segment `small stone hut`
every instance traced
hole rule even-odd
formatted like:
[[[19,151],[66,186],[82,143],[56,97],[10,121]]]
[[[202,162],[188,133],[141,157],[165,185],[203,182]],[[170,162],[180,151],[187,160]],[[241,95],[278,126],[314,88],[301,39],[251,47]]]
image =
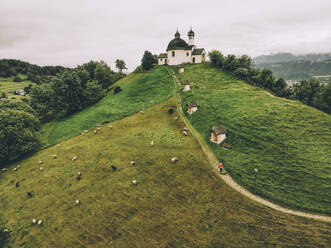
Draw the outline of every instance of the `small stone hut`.
[[[214,143],[219,144],[223,142],[226,138],[226,131],[223,125],[219,125],[217,126],[213,126],[210,131],[211,132],[211,136],[210,141]]]
[[[191,115],[192,114],[198,110],[198,105],[196,101],[192,101],[187,104],[188,110],[187,112]]]
[[[184,80],[183,79],[182,84],[184,87],[183,91],[189,91],[190,89],[190,82],[188,80]]]

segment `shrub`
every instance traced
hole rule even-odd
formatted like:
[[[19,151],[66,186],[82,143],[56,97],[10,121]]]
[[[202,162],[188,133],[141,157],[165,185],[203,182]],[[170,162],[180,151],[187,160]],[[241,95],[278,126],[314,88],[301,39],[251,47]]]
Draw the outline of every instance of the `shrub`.
[[[122,89],[118,86],[114,88],[114,94],[115,94],[119,93]]]

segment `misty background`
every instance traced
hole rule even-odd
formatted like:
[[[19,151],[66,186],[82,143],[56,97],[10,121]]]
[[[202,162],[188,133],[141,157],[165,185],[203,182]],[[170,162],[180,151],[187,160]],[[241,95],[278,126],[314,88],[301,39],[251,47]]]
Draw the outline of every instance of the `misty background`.
[[[237,55],[247,54],[253,57],[263,54],[268,54],[278,52],[291,52],[295,54],[331,52],[331,0],[292,0],[264,1],[260,0],[204,1],[159,1],[143,0],[139,1],[69,0],[44,1],[40,0],[0,0],[0,59],[5,58],[18,59],[41,65],[59,65],[72,67],[93,60],[103,60],[114,67],[114,62],[117,58],[125,60],[130,71],[140,63],[144,50],[150,50],[154,55],[165,51],[168,43],[172,39],[177,28],[181,34],[181,38],[187,40],[187,33],[191,25],[195,34],[196,46],[205,48],[207,52],[213,49],[221,50],[224,54],[233,53]]]

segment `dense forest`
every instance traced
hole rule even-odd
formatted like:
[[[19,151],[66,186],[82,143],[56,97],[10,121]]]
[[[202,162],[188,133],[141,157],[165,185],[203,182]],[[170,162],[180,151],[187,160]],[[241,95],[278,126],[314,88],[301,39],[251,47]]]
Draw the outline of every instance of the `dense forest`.
[[[293,80],[298,81],[304,79],[318,78],[323,82],[327,83],[331,82],[331,53],[320,54],[294,55],[290,53],[278,53],[280,54],[267,55],[263,55],[258,57],[254,59],[255,64],[256,64],[255,68],[267,68],[271,69],[276,77],[280,77],[284,78],[288,80]]]
[[[30,152],[37,150],[39,146],[38,131],[41,123],[66,116],[70,115],[100,100],[116,81],[117,81],[126,75],[121,71],[126,68],[124,60],[116,60],[116,66],[120,72],[115,72],[103,61],[98,62],[92,61],[71,69],[59,66],[46,66],[42,67],[17,60],[0,60],[0,76],[5,77],[14,76],[14,80],[20,74],[28,75],[29,80],[37,84],[29,90],[29,97],[18,100],[1,99],[0,104],[0,163],[3,164],[14,160]]]

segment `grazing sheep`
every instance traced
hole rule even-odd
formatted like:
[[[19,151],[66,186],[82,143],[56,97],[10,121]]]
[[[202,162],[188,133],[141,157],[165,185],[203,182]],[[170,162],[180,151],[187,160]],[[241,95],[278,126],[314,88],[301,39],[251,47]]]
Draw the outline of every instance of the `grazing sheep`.
[[[152,139],[151,144],[151,146],[154,146],[154,141]]]
[[[33,224],[36,224],[37,222],[36,218],[35,220],[34,218],[32,221]]]
[[[7,233],[9,232],[9,229],[4,229],[4,232]]]
[[[137,185],[138,182],[135,180],[134,181],[133,179],[132,184]]]
[[[83,174],[80,172],[77,173],[79,177],[80,176]]]
[[[115,171],[117,170],[117,167],[113,165],[111,165],[112,170]]]
[[[42,220],[38,220],[37,224],[40,225],[42,225]]]
[[[184,136],[188,136],[188,133],[185,131],[182,132]]]
[[[136,163],[135,161],[131,161],[130,163],[133,167],[134,165],[135,167]]]
[[[112,129],[113,126],[111,125],[107,126],[110,128],[108,129]]]
[[[73,161],[77,160],[77,156],[76,155],[72,158],[72,162]]]
[[[144,110],[139,111],[143,114],[144,114]]]
[[[184,131],[188,131],[189,129],[186,127],[184,127]]]
[[[75,201],[76,206],[78,206],[80,203],[80,201],[78,200]]]
[[[176,122],[178,119],[178,117],[175,117]]]
[[[18,165],[17,168],[18,169],[22,166]]]
[[[81,178],[82,174],[83,173],[79,172],[76,174],[78,175],[76,179],[77,179],[78,182]]]
[[[32,197],[32,193],[31,192],[27,192],[28,197],[31,198]]]
[[[40,167],[40,171],[42,172],[43,171],[43,167]]]
[[[19,187],[19,182],[17,181],[15,185],[17,187]]]
[[[178,160],[179,159],[175,157],[174,156],[171,160],[172,163],[176,163]]]
[[[85,133],[88,133],[88,130],[84,130]]]
[[[61,145],[59,144],[56,146],[61,147]]]
[[[17,171],[17,168],[12,169],[15,171]]]
[[[56,159],[58,155],[54,154],[53,157],[53,159]]]
[[[8,169],[6,168],[2,168],[2,171],[6,171]]]
[[[99,127],[95,128],[99,131],[102,129]]]
[[[39,164],[43,164],[43,161],[41,160],[38,161]]]
[[[98,133],[97,132],[97,130],[94,130],[94,134]]]

